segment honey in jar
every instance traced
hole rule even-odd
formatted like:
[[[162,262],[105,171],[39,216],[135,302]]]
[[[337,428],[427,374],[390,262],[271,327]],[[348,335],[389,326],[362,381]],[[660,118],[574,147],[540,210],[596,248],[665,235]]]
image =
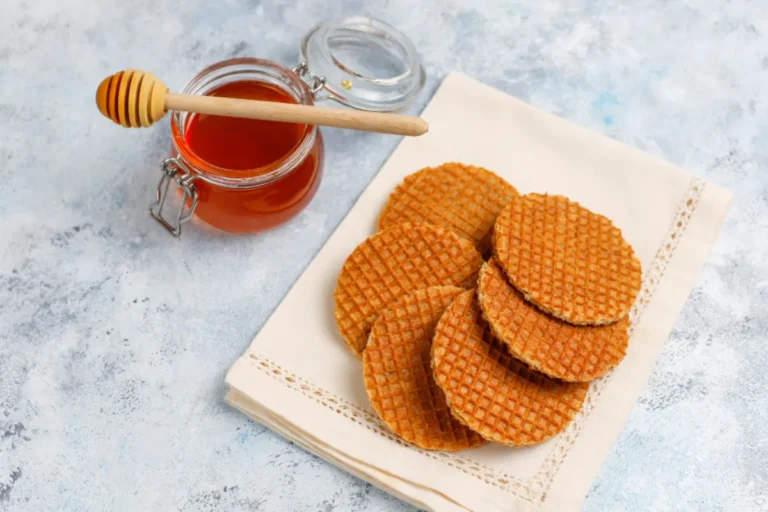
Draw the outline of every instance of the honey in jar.
[[[171,117],[172,156],[162,163],[163,174],[158,187],[157,201],[150,208],[151,214],[174,235],[179,236],[184,222],[192,218],[223,231],[233,233],[254,233],[280,224],[297,215],[311,200],[317,191],[322,174],[324,150],[319,128],[309,125],[224,117],[175,111]],[[352,108],[376,111],[398,111],[409,105],[424,85],[425,77],[420,57],[407,37],[386,23],[361,16],[354,16],[318,24],[303,38],[301,46],[302,63],[293,70],[264,59],[244,58],[225,60],[203,70],[186,85],[181,93],[314,105],[316,100],[331,100]],[[174,211],[165,204],[172,194],[172,184],[183,199]]]
[[[254,232],[275,226],[293,217],[304,208],[314,195],[319,184],[323,157],[323,148],[320,135],[316,128],[305,125],[206,115],[194,115],[184,130],[174,129],[174,142],[195,168],[217,173],[235,180],[247,181],[252,178],[262,178],[259,186],[248,188],[229,188],[203,181],[196,182],[198,204],[195,213],[200,220],[223,231],[238,233]],[[289,103],[299,102],[289,92],[274,85],[256,80],[243,80],[227,83],[208,91],[207,95]],[[288,161],[312,135],[314,131],[314,141],[301,151],[299,161],[289,170],[285,168]]]

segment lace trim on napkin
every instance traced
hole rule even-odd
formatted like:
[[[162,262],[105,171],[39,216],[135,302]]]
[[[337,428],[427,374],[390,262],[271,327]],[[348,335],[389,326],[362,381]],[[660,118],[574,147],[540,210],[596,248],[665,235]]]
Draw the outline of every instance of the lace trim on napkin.
[[[450,452],[427,451],[413,445],[392,434],[384,422],[379,419],[376,415],[347,401],[331,392],[318,387],[298,376],[284,369],[273,361],[252,353],[249,357],[253,365],[260,370],[289,388],[301,393],[322,405],[372,431],[403,446],[408,446],[426,456],[445,463],[477,478],[489,484],[506,490],[507,486],[518,486],[522,488],[526,482],[484,465]]]
[[[635,303],[630,312],[630,320],[629,333],[631,337],[656,290],[699,202],[706,183],[698,178],[693,178],[679,206],[670,230],[657,251],[651,264],[644,276],[641,290]],[[571,448],[578,438],[586,419],[594,408],[600,396],[615,372],[611,371],[603,377],[591,383],[589,391],[582,409],[566,430],[558,436],[558,442],[535,476],[532,481],[540,495],[540,500],[543,501],[561,465]]]
[[[350,403],[331,392],[318,387],[284,369],[276,363],[255,353],[250,353],[249,358],[254,367],[280,382],[287,387],[300,393],[367,429],[401,445],[411,447],[423,455],[442,462],[519,498],[532,503],[539,503],[544,500],[560,467],[578,438],[582,428],[612,376],[613,371],[592,383],[583,407],[571,424],[559,435],[553,448],[532,479],[526,481],[450,452],[439,452],[423,450],[404,441],[390,432],[386,426],[375,414]],[[653,296],[700,200],[706,182],[693,177],[681,202],[671,227],[645,274],[641,290],[631,311],[629,332],[631,336]]]

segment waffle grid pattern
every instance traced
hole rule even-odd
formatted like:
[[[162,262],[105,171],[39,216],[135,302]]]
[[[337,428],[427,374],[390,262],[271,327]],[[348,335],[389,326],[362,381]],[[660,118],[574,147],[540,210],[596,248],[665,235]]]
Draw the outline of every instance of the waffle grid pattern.
[[[478,300],[484,317],[489,324],[494,335],[505,344],[512,355],[537,370],[551,377],[571,382],[587,382],[603,375],[618,364],[625,356],[629,338],[628,332],[629,320],[627,316],[615,323],[603,326],[577,326],[566,323],[543,312],[525,300],[520,292],[511,285],[494,259],[483,265],[478,283]]]
[[[432,365],[434,378],[444,392],[451,411],[473,430],[489,440],[512,446],[522,446],[540,443],[562,431],[581,409],[589,386],[584,383],[564,383],[545,377],[510,356],[502,343],[494,339],[487,324],[483,319],[473,291],[467,291],[458,296],[445,312],[437,326],[432,348]]]
[[[614,322],[626,316],[639,292],[641,284],[641,266],[632,248],[623,237],[620,230],[606,217],[592,212],[562,196],[528,194],[514,200],[502,211],[496,222],[494,234],[494,249],[499,262],[512,283],[529,300],[545,311],[569,323],[587,325],[600,325]]]
[[[415,224],[403,223],[377,233],[358,246],[346,260],[341,271],[334,296],[336,320],[341,333],[348,345],[359,355],[365,346],[370,328],[384,307],[411,291],[432,286],[452,285],[465,287],[474,285],[482,260],[472,243],[445,229],[427,224]]]
[[[533,503],[541,497],[531,489],[529,483],[498,469],[482,464],[456,452],[425,450],[405,441],[393,433],[376,414],[349,402],[329,391],[314,385],[296,374],[288,371],[276,363],[256,353],[250,353],[249,359],[253,367],[274,380],[314,401],[320,405],[397,444],[410,447],[426,457],[443,462],[447,466],[452,467],[477,479],[527,501]]]
[[[409,445],[423,456],[440,461],[444,464],[530,503],[538,505],[544,502],[548,491],[561,465],[580,436],[581,429],[614,374],[610,373],[591,383],[589,392],[581,411],[554,443],[545,461],[530,480],[522,480],[496,468],[487,466],[453,452],[428,451]],[[248,358],[254,368],[285,386],[330,410],[395,443],[402,445],[406,442],[394,435],[377,416],[365,408],[352,404],[328,390],[315,385],[256,352],[251,352]],[[629,316],[631,320],[630,336],[643,315],[665,273],[679,243],[684,237],[689,222],[696,211],[706,183],[695,177],[681,201],[676,217],[650,265],[648,272],[644,277],[643,288]]]
[[[425,222],[439,225],[475,242],[479,250],[484,253],[490,248],[490,236],[495,220],[506,204],[519,195],[516,189],[496,174],[483,168],[456,163],[447,163],[437,167],[423,169],[407,177],[392,193],[380,216],[378,226],[380,230],[400,222]]]
[[[398,435],[404,439],[424,449],[454,451],[475,447],[485,443],[483,438],[455,420],[449,410],[442,391],[435,382],[431,372],[430,350],[435,327],[445,309],[464,289],[452,286],[439,286],[418,290],[402,297],[382,311],[372,328],[363,356],[363,373],[365,384],[372,406],[381,419]]]

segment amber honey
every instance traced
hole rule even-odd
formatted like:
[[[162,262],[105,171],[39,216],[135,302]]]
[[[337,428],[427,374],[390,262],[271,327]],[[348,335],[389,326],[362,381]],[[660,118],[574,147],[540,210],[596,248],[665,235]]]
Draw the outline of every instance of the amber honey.
[[[323,152],[319,130],[305,125],[205,115],[196,115],[188,120],[183,130],[173,124],[174,144],[181,157],[202,174],[228,183],[223,185],[207,180],[195,180],[199,201],[195,213],[197,218],[212,226],[228,232],[241,233],[255,232],[272,227],[286,221],[300,212],[313,197],[319,184],[322,166]],[[222,84],[205,92],[206,95],[292,103],[298,103],[292,94],[276,85],[256,80],[242,80]],[[302,158],[296,159],[297,152],[302,152]],[[307,142],[313,142],[308,149]]]
[[[234,119],[192,114],[176,109],[171,116],[172,154],[160,164],[162,174],[157,189],[157,199],[150,207],[150,214],[174,236],[180,236],[182,224],[192,219],[229,232],[241,233],[256,232],[284,222],[297,214],[310,202],[318,187],[322,172],[324,149],[319,130],[313,126]],[[191,79],[182,89],[181,94],[244,98],[311,105],[318,101],[334,101],[355,109],[379,112],[399,111],[410,105],[425,83],[425,72],[417,51],[406,35],[382,21],[362,16],[352,16],[329,20],[315,26],[301,39],[299,65],[288,67],[268,60],[248,57],[228,59],[208,66]],[[171,195],[179,195],[185,199],[181,203],[165,201]]]
[[[283,158],[298,145],[303,133],[304,125],[206,115],[196,115],[189,123],[185,135],[187,143],[197,156],[218,167],[235,170],[247,170],[263,168]],[[207,93],[210,96],[238,98],[297,104],[289,93],[270,84],[256,81],[239,81],[225,84]]]

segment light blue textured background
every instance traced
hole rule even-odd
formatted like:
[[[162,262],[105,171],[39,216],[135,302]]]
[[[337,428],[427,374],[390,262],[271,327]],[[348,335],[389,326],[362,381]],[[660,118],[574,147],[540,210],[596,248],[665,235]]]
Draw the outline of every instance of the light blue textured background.
[[[735,192],[736,200],[718,242],[636,408],[584,505],[587,511],[685,510],[718,511],[768,510],[768,213],[768,4],[759,0],[589,0],[476,2],[389,0],[366,5],[358,0],[285,2],[182,0],[2,0],[0,14],[0,510],[409,510],[408,506],[291,445],[223,404],[223,377],[393,149],[398,138],[326,129],[327,172],[316,199],[297,219],[273,231],[253,237],[229,237],[188,229],[181,241],[171,239],[146,213],[158,176],[158,164],[170,147],[167,121],[151,129],[129,131],[110,124],[95,109],[92,93],[103,76],[129,66],[156,72],[175,91],[203,66],[231,56],[258,56],[294,65],[300,38],[315,22],[335,15],[365,12],[389,21],[411,36],[425,59],[429,82],[416,108],[422,108],[446,73],[456,69],[542,108],[674,162]]]

